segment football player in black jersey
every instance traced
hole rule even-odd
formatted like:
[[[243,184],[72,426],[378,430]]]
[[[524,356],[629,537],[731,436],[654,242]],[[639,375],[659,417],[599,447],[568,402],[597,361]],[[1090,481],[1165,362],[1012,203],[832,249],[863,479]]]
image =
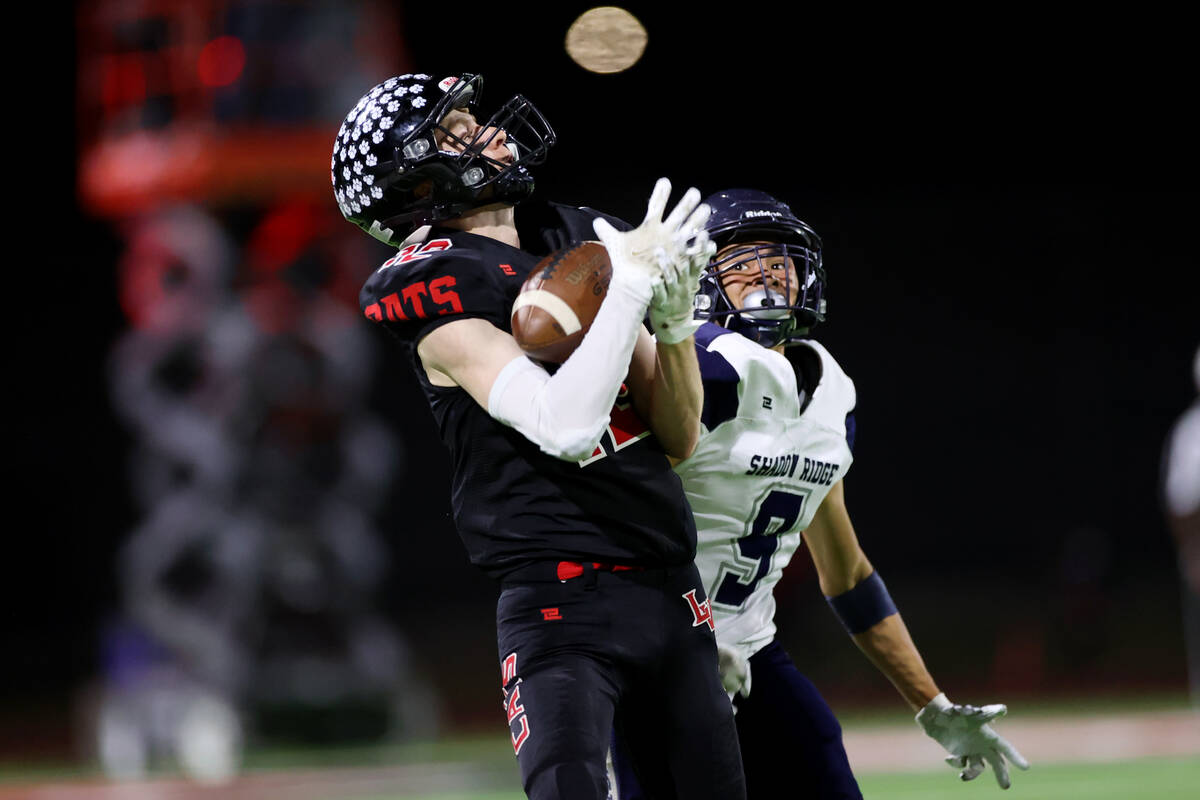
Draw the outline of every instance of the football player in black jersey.
[[[692,514],[667,456],[686,458],[699,436],[701,386],[692,337],[692,298],[712,248],[702,227],[709,211],[693,188],[664,219],[670,183],[657,183],[644,221],[636,229],[588,209],[556,205],[513,208],[533,191],[531,168],[542,162],[556,136],[532,103],[516,95],[485,121],[476,116],[482,83],[479,75],[397,76],[370,90],[347,116],[335,142],[331,168],[336,198],[344,217],[400,250],[366,281],[359,298],[365,314],[405,342],[453,464],[452,495],[456,524],[472,562],[501,583],[496,620],[506,714],[526,793],[532,798],[603,798],[608,794],[605,754],[613,726],[624,735],[643,786],[656,797],[739,798],[745,793],[731,705],[720,683],[710,607],[693,562],[697,539]],[[524,356],[510,333],[510,308],[527,275],[542,256],[571,242],[596,239],[607,247],[613,266],[611,282],[594,322],[577,349],[554,373]],[[647,314],[657,337],[653,340],[642,324]]]

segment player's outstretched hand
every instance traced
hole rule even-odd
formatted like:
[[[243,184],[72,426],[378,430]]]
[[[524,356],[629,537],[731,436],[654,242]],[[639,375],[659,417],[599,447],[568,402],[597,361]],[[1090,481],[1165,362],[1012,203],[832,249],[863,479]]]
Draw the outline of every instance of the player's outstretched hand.
[[[675,269],[675,262],[680,259],[688,244],[707,217],[707,212],[697,221],[697,208],[700,198],[700,192],[694,188],[688,190],[665,220],[663,216],[671,188],[670,181],[662,177],[656,184],[648,204],[646,217],[638,227],[628,232],[619,232],[604,219],[596,219],[593,224],[596,235],[608,251],[613,270],[612,285],[631,289],[634,294],[646,303],[650,302],[656,289],[664,283],[668,272]]]
[[[692,335],[700,323],[694,319],[694,298],[699,289],[700,278],[716,251],[716,245],[710,241],[706,232],[701,227],[690,241],[683,241],[675,248],[672,261],[665,270],[663,283],[655,287],[649,310],[649,315],[652,329],[658,341],[667,344],[674,344],[685,340]],[[688,230],[693,222],[699,228],[708,217],[710,212],[708,205],[699,205],[681,230]]]
[[[972,780],[984,771],[985,764],[991,767],[1001,788],[1009,789],[1010,781],[1006,760],[1023,770],[1029,769],[1029,763],[1009,742],[995,732],[988,723],[1006,714],[1007,708],[1002,703],[980,707],[952,704],[944,694],[938,694],[916,716],[916,721],[928,735],[944,747],[952,755],[945,759],[948,764],[960,770],[960,778],[965,781]]]

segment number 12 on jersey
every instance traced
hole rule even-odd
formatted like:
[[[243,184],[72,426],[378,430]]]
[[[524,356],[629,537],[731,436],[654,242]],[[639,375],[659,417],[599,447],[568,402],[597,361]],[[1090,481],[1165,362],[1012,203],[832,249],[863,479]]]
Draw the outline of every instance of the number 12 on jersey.
[[[741,560],[753,562],[753,573],[747,582],[742,582],[746,576],[730,571],[725,574],[713,598],[715,602],[729,606],[740,606],[751,596],[760,581],[770,570],[771,559],[779,546],[778,534],[790,531],[801,516],[807,495],[779,489],[770,490],[760,503],[756,514],[748,526],[747,533],[736,542]]]

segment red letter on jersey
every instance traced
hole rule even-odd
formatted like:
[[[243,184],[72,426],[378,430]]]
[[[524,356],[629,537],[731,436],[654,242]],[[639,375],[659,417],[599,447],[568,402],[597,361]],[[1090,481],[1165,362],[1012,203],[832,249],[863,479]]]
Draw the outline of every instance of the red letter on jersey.
[[[688,602],[694,617],[693,628],[707,623],[709,629],[715,631],[715,626],[713,620],[710,603],[707,598],[699,602],[696,599],[696,590],[694,589],[683,595],[684,599]]]
[[[446,275],[429,282],[430,297],[436,304],[443,305],[449,304],[453,312],[462,314],[463,308],[460,299],[457,293],[447,290],[443,291],[443,287],[451,287],[456,285],[456,279],[452,276]],[[440,313],[445,314],[444,308]]]
[[[623,383],[612,409],[607,430],[613,446],[613,452],[650,435],[651,431],[637,414],[630,399],[627,386]],[[597,446],[589,457],[578,462],[582,467],[608,455],[602,444]]]
[[[401,305],[399,297],[395,292],[385,297],[381,298],[380,302],[383,304],[387,318],[392,321],[403,320],[409,319],[404,313]]]
[[[420,300],[420,295],[429,293],[424,282],[420,282],[406,287],[401,291],[405,301],[412,305],[415,311],[415,315],[420,318],[427,318]]]

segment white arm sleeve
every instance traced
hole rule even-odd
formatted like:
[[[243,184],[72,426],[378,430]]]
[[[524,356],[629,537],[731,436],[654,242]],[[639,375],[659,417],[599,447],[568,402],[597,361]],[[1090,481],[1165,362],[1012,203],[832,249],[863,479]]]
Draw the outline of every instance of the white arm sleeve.
[[[516,429],[550,455],[566,460],[582,460],[591,455],[605,430],[622,381],[626,376],[648,302],[647,292],[614,279],[591,327],[577,348],[552,376],[536,363],[524,356],[518,357],[506,365],[494,381],[488,396],[488,412],[497,420]]]

